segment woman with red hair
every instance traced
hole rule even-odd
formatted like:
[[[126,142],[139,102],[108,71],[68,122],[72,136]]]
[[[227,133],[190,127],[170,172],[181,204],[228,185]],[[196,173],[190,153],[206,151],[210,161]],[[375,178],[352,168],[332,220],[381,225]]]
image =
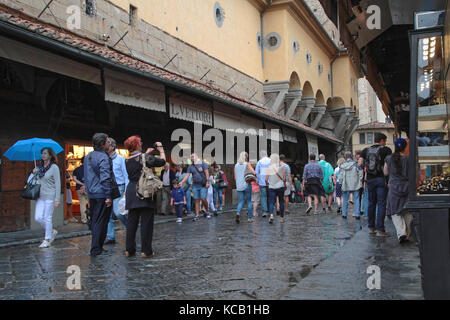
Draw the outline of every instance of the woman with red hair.
[[[129,180],[126,191],[126,202],[125,209],[128,210],[128,219],[126,235],[126,250],[125,254],[127,257],[134,256],[136,252],[136,243],[135,238],[140,219],[141,225],[141,256],[148,259],[154,255],[152,244],[154,217],[156,206],[155,200],[150,198],[142,199],[138,198],[136,194],[136,185],[141,175],[143,166],[142,155],[142,142],[140,136],[130,136],[124,143],[130,154],[126,162],[126,168]],[[151,154],[155,149],[149,147],[145,153],[146,167],[162,167],[166,163],[164,150],[161,142],[156,142],[155,145],[160,154],[160,158],[157,158]]]

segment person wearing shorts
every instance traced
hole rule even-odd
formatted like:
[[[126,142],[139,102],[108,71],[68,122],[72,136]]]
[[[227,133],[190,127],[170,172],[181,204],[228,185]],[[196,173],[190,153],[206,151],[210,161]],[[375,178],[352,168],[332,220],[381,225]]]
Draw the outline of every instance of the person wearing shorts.
[[[312,208],[312,197],[314,197],[314,206],[315,210],[314,214],[318,214],[318,209],[319,197],[322,203],[322,207],[325,208],[325,192],[322,185],[323,175],[323,171],[321,165],[316,162],[316,158],[315,154],[310,154],[309,159],[310,159],[309,163],[305,166],[303,174],[303,182],[302,189],[304,190],[304,194],[308,199],[308,207],[305,213],[308,215]]]
[[[197,155],[193,153],[190,158],[191,158],[192,164],[188,168],[187,173],[183,179],[180,183],[182,184],[186,182],[188,178],[192,175],[193,179],[192,190],[192,194],[195,201],[195,206],[196,216],[194,217],[194,221],[198,221],[200,217],[200,202],[202,202],[205,209],[204,215],[208,218],[212,217],[211,216],[208,210],[207,193],[207,189],[209,186],[209,174],[208,165],[204,162],[199,159]],[[202,182],[206,182],[205,186]]]

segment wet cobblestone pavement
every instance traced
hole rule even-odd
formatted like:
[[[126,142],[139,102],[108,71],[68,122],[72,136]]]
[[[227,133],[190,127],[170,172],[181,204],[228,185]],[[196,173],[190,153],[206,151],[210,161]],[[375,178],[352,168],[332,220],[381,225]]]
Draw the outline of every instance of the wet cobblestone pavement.
[[[116,244],[105,246],[108,252],[97,257],[89,257],[91,236],[87,236],[68,239],[56,240],[51,248],[41,249],[35,244],[0,249],[0,299],[265,299],[296,298],[289,292],[316,267],[324,260],[338,253],[364,225],[366,220],[342,219],[336,213],[304,216],[305,205],[296,205],[287,216],[285,224],[275,219],[274,225],[269,225],[267,218],[257,217],[253,223],[247,223],[246,219],[242,219],[240,224],[235,223],[233,213],[226,213],[210,219],[202,219],[198,222],[187,220],[181,224],[169,223],[155,225],[154,240],[155,258],[143,259],[139,255],[131,258],[124,257],[125,231],[116,231]],[[66,282],[69,275],[66,271],[69,265],[78,265],[81,270],[81,291],[71,291],[67,289]],[[396,242],[392,237],[386,241]]]

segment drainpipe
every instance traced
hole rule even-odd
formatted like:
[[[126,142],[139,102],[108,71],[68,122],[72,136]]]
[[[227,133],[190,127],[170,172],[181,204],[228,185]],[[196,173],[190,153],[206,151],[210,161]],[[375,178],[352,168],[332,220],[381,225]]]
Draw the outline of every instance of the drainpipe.
[[[261,50],[262,66],[264,69],[264,38],[263,21],[263,17],[265,12],[272,4],[272,0],[269,0],[268,4],[266,5],[260,15],[260,20],[261,38]]]

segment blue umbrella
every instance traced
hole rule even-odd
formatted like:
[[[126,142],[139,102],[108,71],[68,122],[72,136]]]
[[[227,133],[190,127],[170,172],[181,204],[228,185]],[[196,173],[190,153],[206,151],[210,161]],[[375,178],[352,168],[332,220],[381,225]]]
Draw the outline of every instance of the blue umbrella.
[[[33,139],[21,140],[17,141],[16,143],[5,152],[3,156],[7,158],[12,161],[35,161],[41,159],[41,150],[45,147],[49,147],[57,154],[64,150],[59,144],[51,139],[31,138]]]

